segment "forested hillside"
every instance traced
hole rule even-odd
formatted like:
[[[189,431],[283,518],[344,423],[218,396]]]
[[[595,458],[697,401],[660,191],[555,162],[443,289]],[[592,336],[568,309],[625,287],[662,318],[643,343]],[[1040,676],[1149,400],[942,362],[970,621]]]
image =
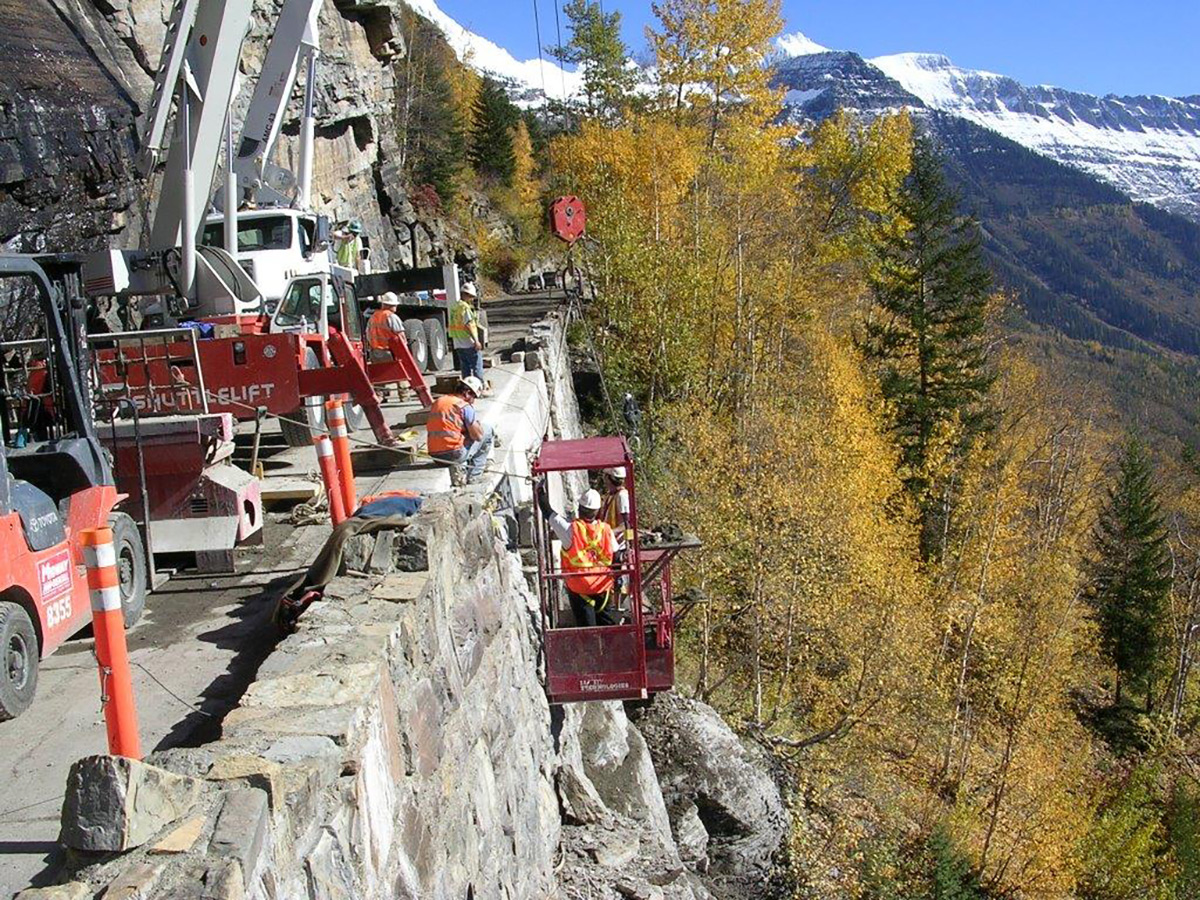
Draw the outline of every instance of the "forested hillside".
[[[573,104],[516,114],[489,85],[452,64],[442,100],[463,128],[445,181],[429,176],[430,191],[446,209],[469,209],[480,188],[526,222],[508,239],[484,240],[484,267],[495,273],[542,249],[533,210],[548,198],[570,191],[589,204],[584,321],[574,329],[581,349],[595,347],[610,396],[627,391],[638,400],[642,515],[682,523],[705,541],[679,584],[705,600],[681,632],[679,689],[706,699],[775,754],[794,784],[792,865],[804,899],[934,900],[1192,898],[1200,895],[1200,807],[1196,641],[1200,620],[1200,464],[1188,447],[1195,434],[1197,229],[961,121],[932,117],[927,129],[899,110],[866,117],[834,111],[797,129],[767,68],[780,10],[771,0],[672,0],[655,8],[653,89],[631,92],[617,14],[580,0],[566,5],[567,44],[558,55],[584,66],[586,92]],[[628,430],[602,407],[596,430]]]
[[[904,112],[863,119],[838,112],[795,133],[766,68],[780,13],[770,0],[671,1],[655,8],[653,91],[630,92],[616,14],[582,1],[566,6],[569,44],[560,54],[585,66],[587,93],[578,103],[506,120],[513,148],[532,147],[534,169],[469,155],[465,162],[497,196],[579,194],[590,206],[585,262],[592,281],[577,339],[596,348],[610,395],[629,391],[641,405],[639,490],[653,518],[681,522],[705,541],[680,584],[707,599],[682,630],[680,690],[706,698],[776,755],[794,782],[793,866],[804,898],[1185,898],[1200,892],[1194,640],[1200,613],[1200,467],[1162,434],[1190,435],[1190,363],[1200,323],[1189,295],[1197,281],[1194,232],[1010,145],[945,122],[927,139]],[[482,85],[471,106],[475,133],[494,105]],[[1134,405],[1145,396],[1150,427],[1139,435]],[[526,250],[492,243],[488,264]],[[627,429],[603,413],[594,428]]]
[[[1176,402],[1181,393],[1200,388],[1197,346],[1200,281],[1200,228],[1184,217],[1138,202],[1077,168],[1061,164],[957,115],[935,111],[870,62],[852,52],[830,51],[783,59],[774,64],[773,83],[785,91],[785,120],[798,124],[823,120],[842,106],[865,118],[908,108],[945,154],[949,178],[961,195],[964,209],[980,218],[986,251],[999,284],[1014,300],[1013,328],[1037,346],[1037,354],[1075,383],[1088,384],[1131,424],[1188,444],[1200,440],[1195,411]]]

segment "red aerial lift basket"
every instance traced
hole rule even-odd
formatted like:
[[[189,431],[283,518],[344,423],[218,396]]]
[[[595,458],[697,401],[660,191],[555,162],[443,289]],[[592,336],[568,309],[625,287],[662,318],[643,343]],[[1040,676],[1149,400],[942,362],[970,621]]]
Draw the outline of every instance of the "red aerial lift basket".
[[[669,558],[674,554],[640,550],[635,540],[621,563],[614,565],[614,574],[626,587],[618,596],[621,624],[596,627],[574,627],[563,579],[559,554],[553,552],[548,525],[536,508],[535,536],[539,563],[539,591],[543,623],[547,695],[552,704],[582,701],[642,699],[654,692],[672,689],[674,681],[673,635],[674,617],[670,602]],[[630,503],[630,528],[637,535],[637,511],[633,456],[624,437],[602,437],[544,442],[532,469],[535,479],[553,472],[600,470],[612,467],[624,468]],[[643,602],[643,585],[658,581],[662,600],[652,609]]]

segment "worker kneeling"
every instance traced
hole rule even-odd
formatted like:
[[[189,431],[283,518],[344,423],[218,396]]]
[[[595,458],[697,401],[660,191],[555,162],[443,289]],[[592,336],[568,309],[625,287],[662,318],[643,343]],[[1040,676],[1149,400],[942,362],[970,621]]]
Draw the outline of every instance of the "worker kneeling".
[[[451,464],[451,483],[456,486],[476,481],[481,475],[493,443],[493,430],[480,420],[473,404],[482,390],[482,383],[472,375],[458,381],[455,394],[440,396],[432,405],[427,422],[427,448],[432,459]]]
[[[621,552],[613,528],[599,517],[602,504],[599,493],[593,489],[587,490],[579,504],[579,516],[571,522],[556,513],[550,505],[544,481],[538,487],[538,502],[551,528],[562,544],[561,567],[576,626],[619,625],[619,611],[614,601],[616,581],[612,565]]]

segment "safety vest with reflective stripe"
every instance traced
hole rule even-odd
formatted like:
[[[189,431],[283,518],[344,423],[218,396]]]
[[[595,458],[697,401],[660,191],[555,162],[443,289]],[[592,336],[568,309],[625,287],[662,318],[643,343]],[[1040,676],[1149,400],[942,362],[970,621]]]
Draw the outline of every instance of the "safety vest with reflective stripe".
[[[561,560],[562,572],[569,573],[564,580],[568,590],[580,595],[591,596],[604,594],[611,590],[614,584],[614,577],[611,570],[613,559],[612,549],[616,543],[611,526],[599,519],[589,523],[583,519],[575,519],[572,524],[570,548],[563,548]]]
[[[468,341],[474,340],[470,325],[474,318],[474,312],[469,304],[465,301],[460,299],[450,309],[447,333],[449,338]]]
[[[621,505],[620,500],[621,492],[626,489],[622,488],[605,496],[602,508],[600,518],[610,525],[616,534],[618,526],[622,526],[620,509]],[[625,523],[623,538],[628,541],[632,536],[632,532]]]
[[[391,321],[394,317],[398,323],[399,318],[394,311],[388,308],[380,308],[373,313],[368,323],[367,330],[367,338],[368,346],[374,350],[387,350],[390,345],[390,338],[403,333],[402,328],[398,330],[392,326]]]
[[[348,268],[357,268],[362,249],[362,240],[358,235],[354,235],[338,243],[336,251],[337,260],[339,264]]]
[[[429,453],[441,453],[460,449],[465,446],[464,431],[464,423],[462,411],[468,404],[463,397],[456,395],[443,395],[433,402],[427,422],[427,448]]]

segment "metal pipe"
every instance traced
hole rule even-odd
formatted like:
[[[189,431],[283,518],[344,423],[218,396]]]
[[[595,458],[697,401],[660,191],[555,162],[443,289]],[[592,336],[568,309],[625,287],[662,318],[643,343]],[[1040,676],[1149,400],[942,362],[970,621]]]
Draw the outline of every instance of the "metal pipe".
[[[150,514],[150,504],[145,467],[144,449],[140,429],[140,414],[136,404],[131,398],[126,397],[117,399],[117,406],[128,404],[131,416],[134,447],[137,460],[143,523],[143,542],[148,564],[149,584],[152,590],[155,586],[157,571],[153,551]],[[113,444],[115,457],[116,439],[116,414],[112,416],[113,424]]]
[[[316,71],[318,52],[314,47],[309,53],[305,87],[304,110],[301,131],[298,189],[296,202],[297,208],[306,209],[311,205],[311,190],[315,134],[315,119],[314,115]]]
[[[238,210],[238,180],[234,165],[233,111],[231,106],[227,119],[226,128],[226,175],[224,197],[224,241],[226,252],[235,258],[238,250],[237,230]]]
[[[185,61],[179,84],[179,126],[183,143],[182,198],[182,213],[180,226],[181,248],[181,289],[185,300],[191,301],[194,296],[196,268],[196,232],[193,226],[195,213],[195,177],[192,164],[191,114],[189,92],[190,68]]]

